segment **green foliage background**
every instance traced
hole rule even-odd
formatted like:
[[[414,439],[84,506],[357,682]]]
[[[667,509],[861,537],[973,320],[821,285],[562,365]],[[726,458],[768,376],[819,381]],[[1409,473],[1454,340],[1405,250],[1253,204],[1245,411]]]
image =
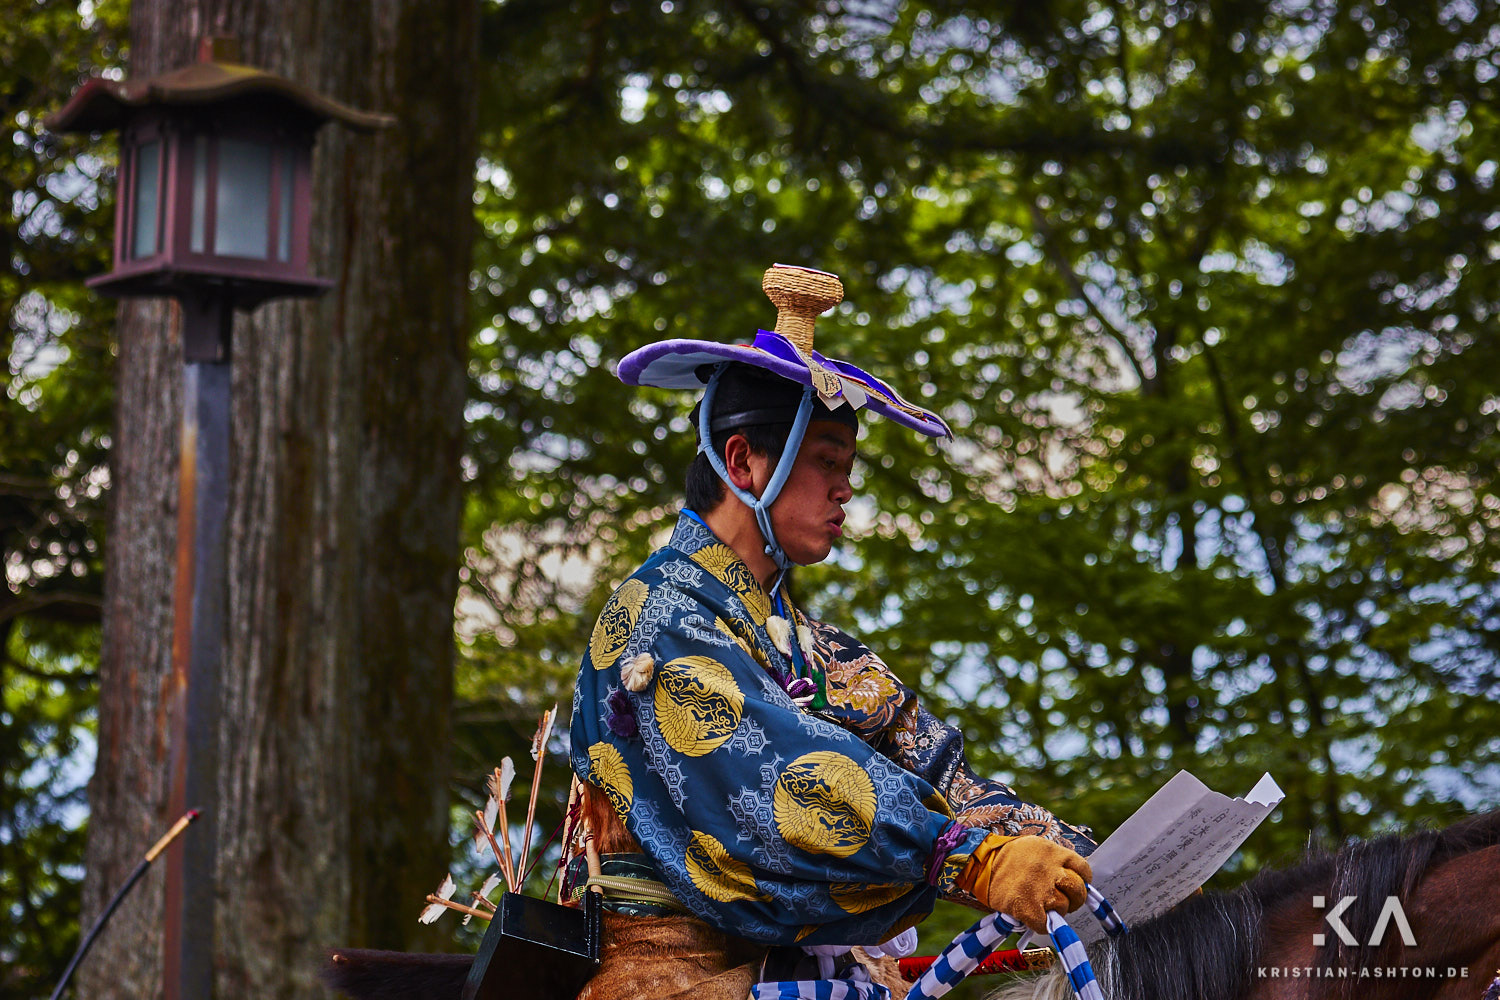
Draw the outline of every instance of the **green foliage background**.
[[[857,361],[944,412],[959,436],[940,448],[867,421],[854,537],[831,563],[802,571],[796,587],[811,610],[855,629],[967,735],[975,764],[1105,833],[1180,767],[1238,793],[1269,769],[1289,796],[1221,880],[1294,857],[1310,835],[1337,840],[1500,806],[1497,692],[1500,363],[1496,85],[1500,40],[1494,3],[958,3],[513,0],[485,4],[469,423],[467,550],[458,605],[458,802],[503,753],[520,758],[542,706],[569,703],[576,660],[604,596],[663,537],[691,451],[684,396],[622,387],[609,369],[629,349],[669,336],[743,340],[773,319],[758,277],[775,260],[839,272],[848,300],[818,327],[823,351]],[[105,458],[109,364],[65,364],[40,383],[23,363],[32,343],[99,344],[99,305],[77,293],[76,278],[101,266],[97,235],[65,241],[71,278],[11,274],[6,438],[5,486],[22,467],[60,499]],[[89,644],[23,613],[7,618],[5,788],[20,787],[30,759],[9,734],[29,712],[51,712],[64,742],[87,724]],[[36,572],[41,528],[5,535],[10,600],[46,589]],[[77,848],[59,804],[45,826],[20,829],[28,858]],[[68,883],[15,889],[5,866],[4,903],[67,915]],[[67,150],[16,145],[0,169],[59,171]],[[28,219],[13,196],[12,260],[54,245]],[[25,311],[30,291],[78,318],[54,333]],[[75,84],[50,68],[45,93],[6,111],[55,103]],[[107,16],[81,35],[77,64],[109,35]],[[80,519],[96,566],[101,525],[90,507]],[[19,665],[73,679],[11,684]],[[566,788],[555,743],[548,799]],[[53,195],[64,217],[92,206]],[[538,825],[550,831],[561,803],[550,801]],[[16,46],[38,29],[10,23]]]
[[[0,235],[8,268],[0,274],[0,309],[6,365],[0,369],[0,531],[6,586],[0,593],[0,997],[47,996],[77,944],[86,806],[83,789],[92,765],[104,538],[104,511],[113,396],[112,305],[85,291],[82,280],[107,268],[112,235],[112,159],[82,141],[51,136],[40,125],[41,114],[54,109],[89,75],[119,64],[125,4],[101,2],[82,17],[79,4],[44,1],[7,4],[0,26],[0,118],[7,141],[0,148],[0,199],[11,214]]]

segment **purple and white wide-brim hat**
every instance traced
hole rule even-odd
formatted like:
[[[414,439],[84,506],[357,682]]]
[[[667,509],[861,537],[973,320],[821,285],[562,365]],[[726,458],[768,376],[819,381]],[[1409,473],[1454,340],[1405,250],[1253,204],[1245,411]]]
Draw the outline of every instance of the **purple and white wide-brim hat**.
[[[777,264],[766,271],[762,287],[779,310],[775,331],[758,330],[753,344],[727,344],[702,340],[676,339],[650,344],[627,355],[618,366],[617,375],[624,383],[675,389],[702,389],[706,379],[699,374],[705,367],[735,361],[763,369],[801,385],[812,386],[823,403],[832,410],[847,403],[857,410],[866,409],[930,437],[951,437],[951,431],[939,416],[902,398],[890,385],[847,362],[826,357],[812,349],[813,324],[816,317],[842,300],[843,288],[838,276],[806,268]]]

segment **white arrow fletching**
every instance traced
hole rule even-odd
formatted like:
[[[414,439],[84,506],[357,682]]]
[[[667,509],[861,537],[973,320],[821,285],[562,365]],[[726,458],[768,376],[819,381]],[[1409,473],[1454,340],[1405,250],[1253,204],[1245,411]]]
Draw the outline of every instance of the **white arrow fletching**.
[[[504,757],[501,764],[498,788],[492,790],[496,793],[496,798],[500,801],[509,801],[510,789],[515,776],[515,769],[513,761],[508,757]]]
[[[558,707],[555,705],[546,712],[533,739],[531,754],[533,760],[537,761],[545,750],[552,729]]]
[[[479,894],[488,900],[489,894],[501,884],[501,876],[498,874],[491,874],[485,881],[482,886]]]

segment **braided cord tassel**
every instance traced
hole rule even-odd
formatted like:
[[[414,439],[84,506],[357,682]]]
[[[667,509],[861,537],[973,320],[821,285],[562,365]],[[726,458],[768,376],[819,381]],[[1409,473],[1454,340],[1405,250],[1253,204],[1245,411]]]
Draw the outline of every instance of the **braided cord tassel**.
[[[1119,917],[1111,905],[1093,885],[1089,883],[1086,887],[1087,893],[1087,903],[1105,931],[1112,937],[1120,936],[1128,932],[1128,928]]]

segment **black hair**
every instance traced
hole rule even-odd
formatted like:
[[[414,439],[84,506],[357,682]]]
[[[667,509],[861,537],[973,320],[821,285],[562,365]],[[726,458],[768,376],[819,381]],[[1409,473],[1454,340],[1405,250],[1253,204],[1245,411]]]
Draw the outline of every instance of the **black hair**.
[[[707,456],[701,452],[696,453],[688,468],[685,484],[685,507],[704,515],[714,509],[724,500],[727,492],[725,485],[713,468]],[[723,430],[712,434],[712,446],[722,459],[728,439],[736,434],[743,435],[754,453],[767,455],[772,463],[779,462],[791,429],[791,424],[769,424]]]
[[[728,439],[737,434],[743,435],[754,453],[767,456],[773,464],[780,461],[806,386],[750,365],[734,362],[723,371],[714,394],[711,437],[714,450],[722,459]],[[705,455],[699,451],[689,466],[685,486],[685,506],[702,514],[713,510],[724,500],[727,490]],[[813,418],[837,421],[857,430],[857,418],[852,406],[831,411],[823,404],[815,401]],[[704,365],[698,371],[699,378],[706,382],[712,377],[714,366]],[[699,407],[694,407],[691,418],[696,433],[699,425]]]
[[[717,422],[731,415],[774,412],[778,409],[794,414],[802,395],[802,386],[761,369],[741,363],[732,363],[722,372],[714,395],[712,416]],[[712,447],[722,460],[728,439],[736,434],[743,434],[753,453],[766,455],[773,463],[779,461],[792,427],[792,419],[717,429],[711,433]],[[706,513],[716,508],[725,498],[727,489],[702,451],[696,454],[687,471],[685,486],[685,505],[694,511]],[[706,383],[713,373],[712,366],[703,366],[698,375]],[[694,406],[691,419],[696,433],[698,429],[699,407]]]

